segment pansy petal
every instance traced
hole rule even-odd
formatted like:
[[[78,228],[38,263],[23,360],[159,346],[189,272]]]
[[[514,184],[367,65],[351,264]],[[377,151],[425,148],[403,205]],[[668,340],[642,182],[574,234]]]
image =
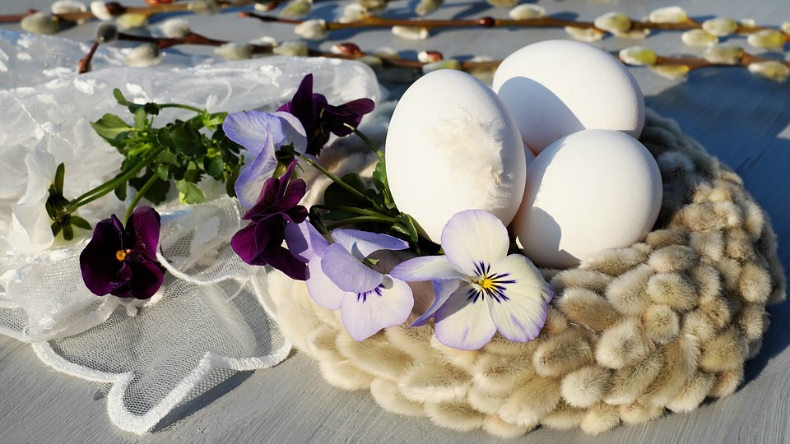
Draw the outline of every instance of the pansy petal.
[[[308,292],[313,300],[319,305],[330,310],[336,310],[340,308],[344,297],[347,293],[352,294],[344,291],[337,287],[321,270],[321,258],[315,255],[308,263],[308,273],[306,283]]]
[[[332,237],[336,243],[341,245],[357,259],[362,260],[375,251],[384,250],[402,250],[408,248],[408,242],[389,235],[351,229],[337,229],[332,232]]]
[[[307,146],[307,139],[305,129],[299,119],[291,113],[279,111],[274,113],[282,122],[272,134],[272,142],[275,147],[279,147],[291,144],[297,152],[304,153]]]
[[[282,272],[294,280],[305,280],[307,276],[307,270],[304,262],[293,256],[289,250],[279,245],[274,245],[264,250],[264,255],[260,255],[268,265]]]
[[[435,280],[460,279],[464,279],[467,277],[450,263],[445,256],[424,256],[407,260],[395,266],[390,273],[393,277],[409,282],[415,282]]]
[[[414,305],[414,301],[410,287],[405,282],[385,276],[381,284],[372,291],[358,294],[354,293],[348,293],[344,296],[341,308],[343,323],[350,335],[357,341],[361,341],[371,336],[383,328],[394,326],[404,323],[408,317]]]
[[[131,272],[128,267],[124,267],[124,263],[116,258],[117,251],[122,250],[121,233],[114,224],[114,219],[110,218],[98,222],[94,228],[92,239],[83,250],[80,255],[80,266],[83,280],[89,290],[98,295],[105,295],[126,284],[131,277]]]
[[[503,284],[503,292],[506,297],[498,299],[486,297],[493,322],[500,333],[509,340],[519,342],[527,342],[537,337],[546,320],[546,307],[552,296],[552,290],[550,286],[544,279],[540,271],[524,256],[517,254],[512,254],[494,265],[493,272],[514,283]]]
[[[229,114],[225,119],[223,125],[223,130],[229,139],[244,147],[248,151],[257,156],[266,148],[270,147],[272,143],[271,133],[274,132],[282,133],[282,121],[280,117],[270,113],[258,111],[248,111]]]
[[[235,253],[245,262],[249,264],[252,264],[258,253],[258,246],[255,237],[255,224],[250,224],[237,232],[232,236],[230,244]]]
[[[145,254],[149,257],[155,257],[160,235],[160,215],[151,207],[144,206],[135,209],[129,218],[127,230],[134,235],[135,242],[134,249]]]
[[[457,280],[443,281],[434,281],[433,286],[435,297],[433,304],[428,309],[425,313],[424,313],[411,324],[412,327],[417,326],[423,326],[447,300],[452,293],[464,282],[456,279]]]
[[[438,340],[443,344],[453,348],[465,350],[476,350],[487,344],[496,332],[496,328],[491,318],[487,303],[481,298],[470,298],[470,293],[475,291],[469,284],[464,283],[452,293],[446,302],[435,313],[435,334]]]
[[[477,276],[481,274],[480,270],[504,258],[507,254],[509,246],[509,239],[506,228],[497,217],[484,210],[466,210],[455,214],[447,223],[442,231],[441,244],[447,258],[451,263],[470,276]]]
[[[382,282],[383,274],[369,268],[356,259],[344,248],[339,244],[332,244],[327,247],[322,256],[321,261],[322,270],[329,278],[332,282],[344,291],[359,293],[375,289]]]
[[[324,238],[312,224],[308,222],[302,223],[290,223],[285,226],[285,238],[290,252],[297,258],[306,263],[316,256],[321,256],[326,248],[329,246],[329,242]]]
[[[147,259],[129,262],[133,278],[129,282],[131,289],[131,296],[138,299],[148,299],[156,293],[163,283],[164,273],[163,268],[155,261]]]
[[[260,198],[263,187],[264,181],[271,176],[277,166],[277,161],[274,156],[273,149],[267,148],[264,152],[260,153],[247,167],[243,169],[238,178],[235,185],[235,192],[240,203],[246,208],[252,208]]]

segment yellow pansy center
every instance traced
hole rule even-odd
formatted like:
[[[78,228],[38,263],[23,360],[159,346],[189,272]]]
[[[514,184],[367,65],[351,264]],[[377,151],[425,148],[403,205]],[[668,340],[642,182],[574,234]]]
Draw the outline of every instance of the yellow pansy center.
[[[484,276],[483,278],[475,282],[484,289],[487,290],[493,289],[495,286],[494,281],[490,278],[488,276]]]
[[[116,259],[119,261],[123,261],[126,257],[131,251],[130,249],[125,249],[127,250],[118,250],[116,253]]]

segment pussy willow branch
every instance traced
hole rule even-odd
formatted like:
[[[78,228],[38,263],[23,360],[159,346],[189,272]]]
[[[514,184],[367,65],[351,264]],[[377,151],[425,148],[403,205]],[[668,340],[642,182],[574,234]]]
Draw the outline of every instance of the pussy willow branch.
[[[571,27],[583,29],[594,29],[602,33],[607,33],[608,31],[598,28],[591,22],[569,20],[548,16],[530,19],[499,19],[488,16],[475,19],[455,20],[391,19],[373,16],[368,16],[357,21],[345,23],[335,22],[326,22],[326,31],[365,28],[388,28],[396,26],[418,27],[428,29],[457,28],[473,27],[496,28],[530,27],[534,28],[553,27]],[[701,23],[691,19],[678,23],[657,23],[646,21],[631,20],[631,30],[651,30],[684,31],[703,28]],[[250,12],[242,15],[263,21],[297,25],[305,20],[290,19]],[[758,26],[750,27],[739,24],[735,32],[739,34],[751,34],[762,30],[775,28]],[[784,33],[786,40],[790,41],[790,35]]]
[[[781,61],[773,59],[764,58],[748,53],[743,53],[740,58],[736,63],[721,63],[711,62],[703,58],[657,56],[656,61],[652,66],[684,65],[689,67],[689,71],[706,68],[747,68],[750,64],[769,61],[776,61],[790,67],[790,61]],[[617,54],[613,54],[624,63],[629,64],[617,56]]]

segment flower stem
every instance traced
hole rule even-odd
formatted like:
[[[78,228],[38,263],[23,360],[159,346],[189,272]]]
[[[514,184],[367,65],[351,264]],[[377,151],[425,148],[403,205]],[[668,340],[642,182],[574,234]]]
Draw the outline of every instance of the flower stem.
[[[390,222],[396,222],[397,220],[393,218],[386,218],[371,216],[360,216],[352,218],[346,220],[331,224],[327,224],[326,227],[329,231],[339,227],[349,225],[360,223],[371,222],[375,223]]]
[[[157,174],[152,174],[151,176],[142,187],[135,196],[130,203],[124,218],[123,225],[126,226],[128,220],[137,204],[150,188],[159,178]]]
[[[383,152],[363,133],[356,128],[350,125],[346,124],[344,125],[353,131],[352,132],[360,138],[369,147],[377,154],[379,158],[383,158],[384,156]]]
[[[352,187],[345,182],[341,179],[333,174],[309,157],[301,153],[294,151],[294,154],[304,160],[309,164],[315,168],[331,180],[348,191],[355,196],[359,198],[370,202],[375,205],[367,196],[358,190]]]

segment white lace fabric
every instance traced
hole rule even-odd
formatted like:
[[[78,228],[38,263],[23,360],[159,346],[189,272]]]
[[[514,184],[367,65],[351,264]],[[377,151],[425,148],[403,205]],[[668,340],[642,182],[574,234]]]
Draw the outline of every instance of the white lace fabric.
[[[168,270],[161,290],[149,301],[124,301],[111,296],[97,297],[84,288],[79,269],[79,255],[91,233],[76,229],[81,238],[68,245],[61,240],[44,252],[28,253],[13,249],[8,236],[13,235],[11,208],[25,193],[27,185],[26,155],[34,149],[44,150],[66,165],[66,197],[75,197],[116,174],[122,157],[94,133],[88,123],[110,112],[130,121],[132,116],[112,98],[112,89],[118,87],[130,100],[184,103],[214,111],[269,110],[289,100],[305,73],[315,73],[315,91],[325,94],[330,103],[341,103],[361,97],[378,99],[379,89],[372,71],[360,64],[328,60],[275,57],[246,61],[209,64],[209,60],[177,59],[156,68],[138,69],[119,66],[123,50],[102,50],[92,72],[78,77],[73,68],[86,49],[84,45],[50,37],[2,33],[0,39],[0,69],[11,75],[0,77],[0,254],[0,333],[31,344],[41,361],[59,371],[88,380],[112,384],[107,399],[110,419],[121,429],[140,434],[151,430],[170,412],[211,389],[235,373],[270,367],[286,358],[292,346],[280,333],[267,302],[265,270],[242,263],[229,246],[230,237],[243,225],[237,200],[221,196],[221,186],[205,186],[208,203],[191,206],[170,203],[157,209],[162,216],[159,259]],[[109,195],[78,211],[93,224],[113,213],[123,214],[124,205]],[[182,113],[165,113],[156,119],[159,127]]]

